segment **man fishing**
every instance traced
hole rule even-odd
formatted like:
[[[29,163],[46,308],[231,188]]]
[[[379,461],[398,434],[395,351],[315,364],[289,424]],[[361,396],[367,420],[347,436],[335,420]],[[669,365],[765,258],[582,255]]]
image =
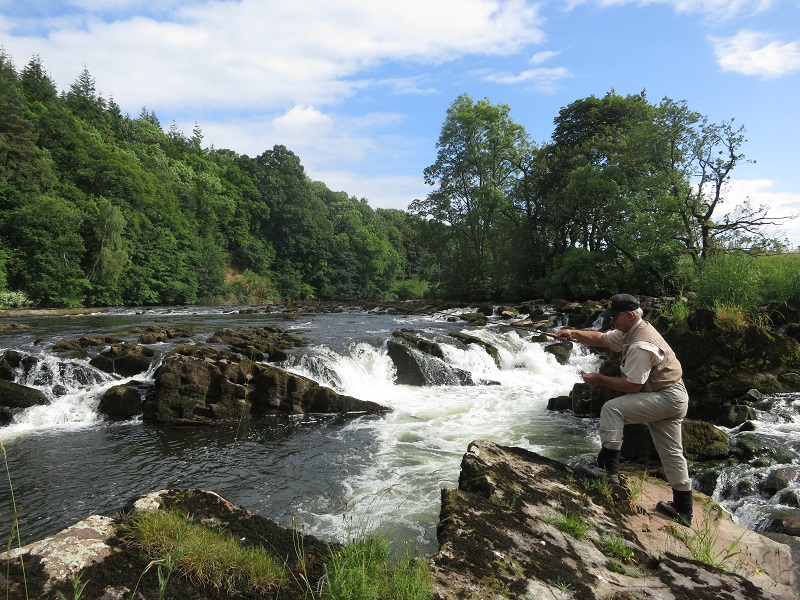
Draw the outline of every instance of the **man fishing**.
[[[636,297],[626,294],[617,294],[612,297],[608,308],[601,314],[602,318],[610,320],[616,329],[608,331],[562,329],[555,336],[560,341],[576,341],[590,346],[605,347],[621,353],[621,377],[611,377],[596,372],[583,374],[583,380],[591,387],[604,386],[625,394],[605,403],[601,409],[599,429],[602,446],[595,465],[578,464],[573,470],[576,475],[593,479],[607,478],[614,484],[619,484],[619,466],[624,424],[647,424],[673,493],[672,502],[659,501],[656,508],[682,525],[691,526],[693,504],[691,483],[682,445],[681,423],[687,412],[688,395],[682,379],[682,368],[673,351],[653,326],[642,318],[643,312]]]

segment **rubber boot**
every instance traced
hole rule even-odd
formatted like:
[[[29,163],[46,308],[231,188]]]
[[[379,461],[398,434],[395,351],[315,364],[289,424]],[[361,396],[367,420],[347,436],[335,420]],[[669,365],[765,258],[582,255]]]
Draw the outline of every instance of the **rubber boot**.
[[[656,507],[658,511],[669,516],[673,521],[685,526],[691,527],[693,508],[692,490],[682,491],[673,489],[673,501],[669,502],[659,501]]]
[[[596,465],[578,464],[573,468],[573,473],[577,476],[593,480],[606,479],[614,485],[620,485],[619,472],[620,450],[612,450],[602,447],[597,459]]]

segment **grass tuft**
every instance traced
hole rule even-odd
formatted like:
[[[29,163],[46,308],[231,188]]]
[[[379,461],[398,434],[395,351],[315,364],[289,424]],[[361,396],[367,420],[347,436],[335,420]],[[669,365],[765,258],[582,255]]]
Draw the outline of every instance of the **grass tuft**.
[[[159,581],[165,587],[173,570],[197,585],[229,590],[243,589],[258,592],[265,592],[285,584],[288,575],[279,561],[264,549],[244,547],[232,536],[216,532],[192,522],[190,518],[175,511],[138,512],[123,534],[134,545],[140,547],[159,569]]]

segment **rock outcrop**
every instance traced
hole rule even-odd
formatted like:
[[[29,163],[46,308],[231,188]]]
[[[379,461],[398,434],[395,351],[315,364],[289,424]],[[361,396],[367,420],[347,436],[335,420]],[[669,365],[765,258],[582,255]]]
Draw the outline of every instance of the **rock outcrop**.
[[[567,466],[522,449],[499,446],[491,442],[473,441],[462,461],[458,489],[443,489],[438,536],[441,551],[433,557],[434,595],[437,600],[551,598],[612,599],[655,598],[666,599],[786,599],[800,595],[800,575],[796,570],[800,552],[732,523],[707,497],[695,492],[695,516],[692,530],[672,523],[654,509],[656,502],[670,497],[670,490],[664,484],[632,475],[626,476],[627,490],[574,479]],[[689,546],[709,543],[709,556],[717,566],[707,564],[692,556]]]
[[[180,424],[210,424],[247,418],[260,418],[271,414],[344,413],[356,412],[381,413],[391,410],[379,404],[340,394],[309,379],[270,365],[253,361],[232,352],[183,344],[166,356],[156,371],[154,388],[147,394],[143,409],[143,420]]]

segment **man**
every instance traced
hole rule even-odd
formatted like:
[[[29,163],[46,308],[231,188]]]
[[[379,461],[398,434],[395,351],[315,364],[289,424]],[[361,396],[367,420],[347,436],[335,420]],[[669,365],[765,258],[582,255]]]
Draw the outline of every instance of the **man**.
[[[619,462],[625,424],[643,423],[647,425],[673,492],[673,500],[669,502],[659,501],[656,508],[682,525],[691,526],[693,504],[691,482],[682,446],[681,423],[687,412],[688,396],[682,378],[682,368],[671,348],[651,324],[643,319],[638,299],[628,294],[618,294],[612,297],[608,309],[601,314],[602,318],[610,320],[616,329],[607,331],[561,329],[556,338],[563,341],[576,341],[590,346],[605,347],[621,353],[621,377],[609,377],[596,372],[583,374],[583,379],[591,388],[601,385],[625,394],[604,403],[600,415],[600,435],[602,447],[598,455],[596,466],[578,464],[574,470],[575,474],[587,478],[598,479],[606,477],[613,483],[619,483]]]

